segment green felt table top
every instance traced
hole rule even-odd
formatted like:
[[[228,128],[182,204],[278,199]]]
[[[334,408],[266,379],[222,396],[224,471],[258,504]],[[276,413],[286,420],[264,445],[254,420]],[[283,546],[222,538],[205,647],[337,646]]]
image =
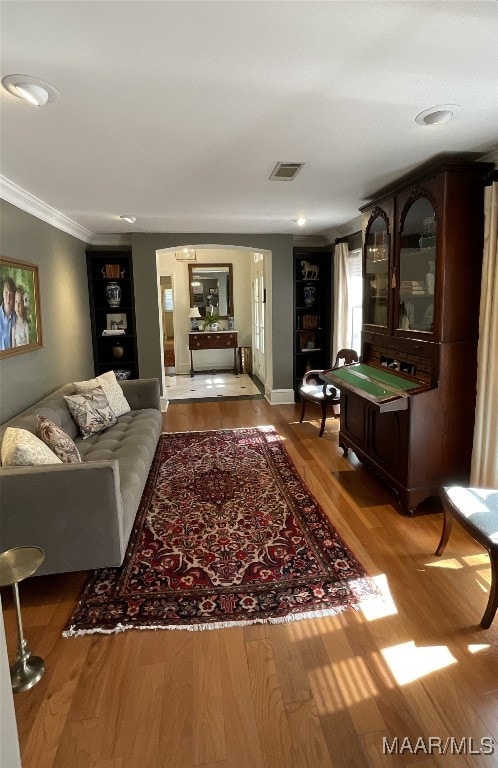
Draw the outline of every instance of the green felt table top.
[[[359,363],[347,366],[330,371],[330,375],[343,381],[350,384],[354,388],[362,390],[375,397],[380,398],[391,397],[401,391],[408,392],[421,386],[416,382],[410,381],[388,371],[380,370],[371,366]]]

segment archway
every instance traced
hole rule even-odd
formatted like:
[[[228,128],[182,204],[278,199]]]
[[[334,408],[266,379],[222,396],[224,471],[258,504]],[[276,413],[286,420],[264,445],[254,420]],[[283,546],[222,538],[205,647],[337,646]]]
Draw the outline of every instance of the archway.
[[[168,278],[171,288],[173,305],[172,312],[172,325],[167,334],[173,333],[174,343],[175,373],[179,376],[190,375],[190,364],[188,344],[190,296],[189,289],[188,265],[194,257],[197,263],[209,264],[232,263],[233,269],[234,316],[239,347],[258,347],[257,374],[266,392],[271,386],[271,292],[270,288],[271,274],[271,251],[245,246],[210,244],[193,245],[185,244],[156,250],[156,262],[160,334],[162,348],[164,332],[164,279]],[[254,274],[258,272],[258,284],[261,300],[259,313],[255,310],[254,295]],[[166,392],[166,375],[164,364],[162,370],[163,382],[163,392]],[[265,332],[263,349],[260,349],[262,326]],[[217,365],[218,359],[213,355],[213,367]],[[190,252],[186,261],[184,250]]]

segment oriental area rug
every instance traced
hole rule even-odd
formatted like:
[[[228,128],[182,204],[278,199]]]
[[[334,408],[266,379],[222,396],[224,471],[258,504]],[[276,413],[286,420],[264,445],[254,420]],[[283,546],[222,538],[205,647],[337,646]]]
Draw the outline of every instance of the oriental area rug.
[[[95,571],[64,633],[66,637],[92,633],[109,633],[132,629],[161,629],[200,630],[256,623],[275,623],[336,613],[378,594],[377,588],[338,534],[298,474],[278,434],[270,427],[165,434],[161,435],[122,567]]]

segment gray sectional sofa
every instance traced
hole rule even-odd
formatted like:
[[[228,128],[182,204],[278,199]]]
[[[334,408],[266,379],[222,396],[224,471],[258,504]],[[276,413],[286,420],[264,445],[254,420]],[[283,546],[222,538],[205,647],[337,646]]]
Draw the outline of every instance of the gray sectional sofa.
[[[45,416],[59,426],[74,439],[82,458],[82,463],[16,467],[0,467],[0,552],[15,546],[34,545],[44,548],[46,558],[37,575],[119,566],[122,562],[138,507],[162,428],[159,382],[156,378],[119,381],[131,409],[107,430],[83,440],[62,396],[75,393],[71,384],[61,387],[0,427],[0,446],[6,426],[18,427],[36,433],[36,415]]]

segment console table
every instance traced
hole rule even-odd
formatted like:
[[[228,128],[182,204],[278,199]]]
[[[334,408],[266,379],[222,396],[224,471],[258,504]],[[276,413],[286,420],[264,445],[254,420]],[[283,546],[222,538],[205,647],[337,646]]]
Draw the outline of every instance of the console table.
[[[234,362],[233,369],[233,374],[238,375],[237,356],[237,349],[238,343],[237,336],[237,332],[231,331],[205,332],[189,332],[189,339],[190,361],[191,361],[190,374],[192,378],[195,372],[193,361],[193,351],[198,350],[223,349],[233,349]]]

